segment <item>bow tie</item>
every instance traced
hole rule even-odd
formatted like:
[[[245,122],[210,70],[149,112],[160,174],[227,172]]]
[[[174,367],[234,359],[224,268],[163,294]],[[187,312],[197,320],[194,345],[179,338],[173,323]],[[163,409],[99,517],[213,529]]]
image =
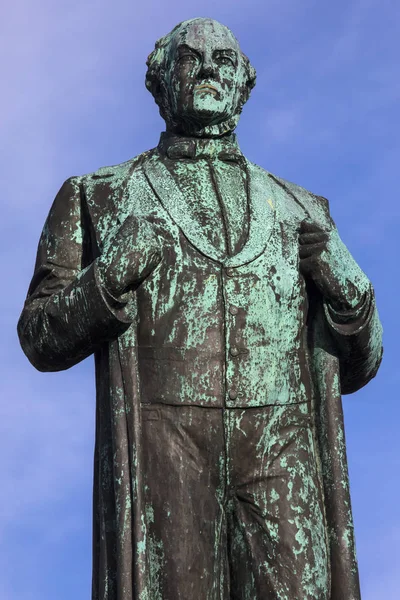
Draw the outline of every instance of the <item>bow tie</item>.
[[[162,134],[159,146],[159,150],[169,158],[174,160],[185,159],[191,159],[195,160],[200,159],[216,159],[228,162],[232,162],[241,163],[244,158],[236,143],[235,137],[231,136],[231,139],[219,139],[213,140],[198,138],[184,138],[177,136],[173,136],[166,134]]]

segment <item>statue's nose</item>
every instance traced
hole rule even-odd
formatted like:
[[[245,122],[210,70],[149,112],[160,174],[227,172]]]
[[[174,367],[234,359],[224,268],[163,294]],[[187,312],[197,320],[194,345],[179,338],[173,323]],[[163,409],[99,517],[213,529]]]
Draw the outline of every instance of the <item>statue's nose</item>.
[[[215,73],[215,69],[213,64],[211,60],[203,60],[199,73],[199,78],[213,77]]]

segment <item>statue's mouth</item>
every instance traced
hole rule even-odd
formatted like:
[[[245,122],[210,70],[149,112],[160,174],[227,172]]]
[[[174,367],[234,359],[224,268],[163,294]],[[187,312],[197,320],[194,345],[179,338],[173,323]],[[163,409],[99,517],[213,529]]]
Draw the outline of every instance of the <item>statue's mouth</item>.
[[[217,95],[218,93],[218,89],[212,85],[210,84],[202,84],[195,87],[195,91],[204,91],[212,93],[213,95]]]

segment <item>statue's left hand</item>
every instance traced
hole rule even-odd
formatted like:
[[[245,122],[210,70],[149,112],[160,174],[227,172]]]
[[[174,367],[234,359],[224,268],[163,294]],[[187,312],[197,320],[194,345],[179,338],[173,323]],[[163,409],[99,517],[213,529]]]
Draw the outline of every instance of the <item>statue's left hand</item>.
[[[333,230],[329,231],[323,229],[318,225],[309,221],[303,221],[300,226],[299,239],[299,246],[300,270],[305,277],[311,279],[326,300],[337,310],[352,310],[361,299],[355,286],[348,278],[346,268],[346,262],[343,258],[349,257],[349,262],[353,260],[346,247],[341,243],[340,253],[332,240]]]

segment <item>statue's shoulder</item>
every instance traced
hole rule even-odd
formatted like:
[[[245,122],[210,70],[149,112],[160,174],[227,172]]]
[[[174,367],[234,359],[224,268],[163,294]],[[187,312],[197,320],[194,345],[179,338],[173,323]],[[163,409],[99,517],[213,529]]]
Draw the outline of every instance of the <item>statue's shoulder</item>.
[[[324,224],[331,224],[331,219],[328,200],[323,196],[316,194],[305,188],[299,185],[282,178],[272,173],[253,163],[250,163],[252,171],[260,177],[264,177],[272,189],[274,195],[278,202],[288,210],[293,213],[298,214],[298,218],[310,218]]]
[[[94,181],[109,179],[113,179],[120,183],[121,183],[128,177],[132,175],[137,171],[140,171],[141,166],[147,161],[154,152],[154,150],[148,150],[122,163],[110,166],[105,166],[98,169],[97,170],[81,176],[77,178],[83,183],[88,184],[92,181]]]

